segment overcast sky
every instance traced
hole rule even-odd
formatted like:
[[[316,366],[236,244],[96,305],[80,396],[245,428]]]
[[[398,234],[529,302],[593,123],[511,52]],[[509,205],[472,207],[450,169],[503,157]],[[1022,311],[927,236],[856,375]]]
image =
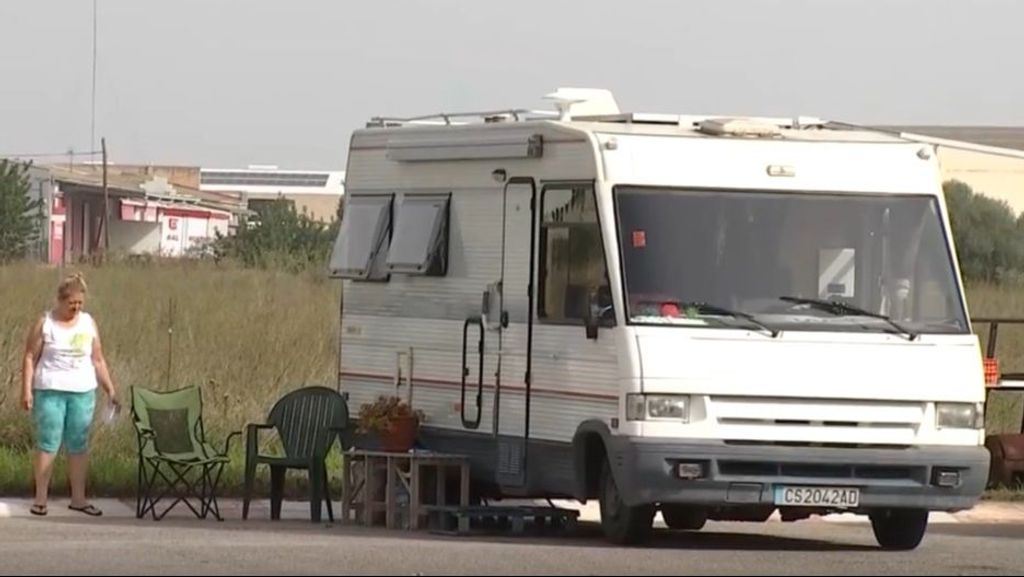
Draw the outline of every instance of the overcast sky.
[[[96,75],[96,144],[105,135],[113,161],[229,167],[274,163],[282,168],[343,169],[349,133],[373,116],[521,107],[548,108],[541,96],[559,86],[611,88],[622,109],[629,111],[817,116],[863,123],[1024,125],[1024,74],[1021,67],[1024,2],[1009,0],[620,1],[594,0],[485,1],[287,0],[98,0],[98,53]],[[91,150],[93,5],[92,0],[0,0],[0,155]]]

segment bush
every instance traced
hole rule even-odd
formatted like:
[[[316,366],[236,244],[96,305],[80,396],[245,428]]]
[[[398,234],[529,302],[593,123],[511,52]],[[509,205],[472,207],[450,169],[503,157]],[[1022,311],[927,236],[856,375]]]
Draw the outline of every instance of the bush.
[[[216,258],[227,258],[239,260],[245,267],[267,269],[280,269],[296,272],[316,268],[325,269],[340,222],[336,220],[328,224],[314,220],[304,213],[298,213],[290,201],[282,198],[264,205],[252,221],[242,223],[235,235],[227,237],[219,235],[212,246]]]

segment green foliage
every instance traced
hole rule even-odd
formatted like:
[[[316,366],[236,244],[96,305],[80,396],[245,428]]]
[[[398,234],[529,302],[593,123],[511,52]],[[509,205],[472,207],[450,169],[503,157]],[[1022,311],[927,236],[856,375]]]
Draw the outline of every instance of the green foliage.
[[[272,268],[288,270],[294,272],[316,268],[323,268],[329,256],[340,222],[336,220],[329,224],[314,220],[304,213],[297,212],[292,203],[286,199],[280,198],[261,207],[256,218],[241,224],[235,235],[227,237],[219,235],[214,244],[214,252],[218,257],[236,259],[247,267],[267,269]]]
[[[39,237],[39,220],[41,216],[42,200],[32,198],[30,194],[30,181],[28,177],[29,164],[12,162],[5,159],[0,159],[0,264],[6,263],[27,257]]]
[[[953,180],[944,183],[944,191],[962,274],[965,279],[973,281],[1001,282],[1016,281],[1024,278],[1024,215],[1015,216],[1008,203],[976,193],[965,183]]]

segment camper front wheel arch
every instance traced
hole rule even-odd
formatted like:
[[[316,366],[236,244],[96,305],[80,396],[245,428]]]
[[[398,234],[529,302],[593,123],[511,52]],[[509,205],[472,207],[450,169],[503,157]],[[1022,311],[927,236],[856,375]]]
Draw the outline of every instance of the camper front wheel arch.
[[[610,434],[605,424],[600,421],[586,421],[579,426],[573,440],[576,482],[575,487],[575,497],[581,501],[596,498],[600,495],[601,487],[602,467],[609,458],[606,439]]]

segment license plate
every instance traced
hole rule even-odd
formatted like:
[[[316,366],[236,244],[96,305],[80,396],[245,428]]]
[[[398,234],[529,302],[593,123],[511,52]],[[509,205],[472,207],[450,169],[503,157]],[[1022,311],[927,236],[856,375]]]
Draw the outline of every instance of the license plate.
[[[859,489],[848,487],[823,487],[801,486],[776,486],[774,492],[774,500],[776,505],[795,506],[815,506],[845,508],[853,508],[859,506]]]

